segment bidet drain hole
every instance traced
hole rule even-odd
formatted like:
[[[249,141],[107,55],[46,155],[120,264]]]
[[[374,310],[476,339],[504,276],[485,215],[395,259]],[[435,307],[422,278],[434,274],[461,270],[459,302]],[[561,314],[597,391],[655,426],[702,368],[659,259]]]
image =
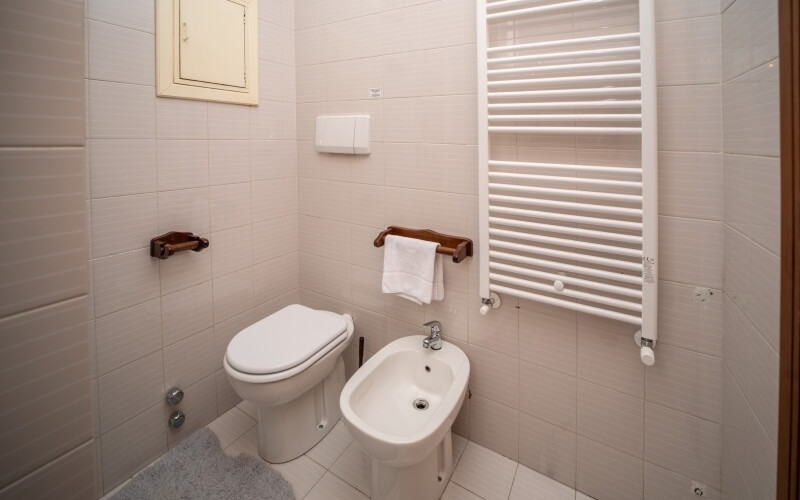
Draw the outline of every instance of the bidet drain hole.
[[[418,398],[413,401],[413,405],[415,409],[419,410],[423,410],[428,409],[429,405],[428,401],[422,398]]]
[[[425,371],[428,372],[432,371],[431,370],[430,366],[426,365],[425,367]]]
[[[319,428],[320,430],[324,428],[324,425],[323,424],[319,424],[318,426],[318,430]]]
[[[443,480],[442,476],[438,476],[437,478],[438,482],[442,482]]]

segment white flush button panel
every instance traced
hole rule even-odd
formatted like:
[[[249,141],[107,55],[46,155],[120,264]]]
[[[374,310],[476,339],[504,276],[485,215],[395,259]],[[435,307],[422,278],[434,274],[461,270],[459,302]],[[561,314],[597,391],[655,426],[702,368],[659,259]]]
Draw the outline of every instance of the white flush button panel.
[[[316,120],[316,134],[315,147],[317,151],[327,153],[350,154],[370,154],[370,115],[352,115],[350,116],[318,116]]]

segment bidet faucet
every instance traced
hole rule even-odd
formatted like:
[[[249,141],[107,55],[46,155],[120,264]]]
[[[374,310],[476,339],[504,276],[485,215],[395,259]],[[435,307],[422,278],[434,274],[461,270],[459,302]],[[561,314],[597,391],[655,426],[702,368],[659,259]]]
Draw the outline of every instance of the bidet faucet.
[[[434,320],[426,323],[422,326],[430,327],[430,333],[428,337],[423,340],[423,348],[429,348],[433,350],[440,350],[442,347],[442,337],[441,339],[442,326],[441,322]]]

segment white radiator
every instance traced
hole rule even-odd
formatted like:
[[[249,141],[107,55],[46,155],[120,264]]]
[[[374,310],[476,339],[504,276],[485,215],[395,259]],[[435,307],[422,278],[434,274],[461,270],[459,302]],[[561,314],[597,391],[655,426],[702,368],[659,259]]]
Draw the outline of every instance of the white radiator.
[[[652,362],[652,347],[657,335],[657,250],[658,242],[656,85],[654,0],[478,0],[478,69],[480,248],[480,288],[486,304],[493,293],[510,295],[625,322],[641,330],[644,362]],[[614,162],[603,158],[588,159],[575,153],[573,160],[564,162],[537,158],[536,149],[548,144],[572,144],[575,150],[612,149],[619,143],[634,151],[636,162]],[[614,19],[613,12],[638,12],[638,26],[616,26],[612,21],[598,29],[580,32],[578,19]],[[552,35],[558,30],[531,30],[532,25],[547,27],[550,18],[553,26],[573,24],[567,35]]]

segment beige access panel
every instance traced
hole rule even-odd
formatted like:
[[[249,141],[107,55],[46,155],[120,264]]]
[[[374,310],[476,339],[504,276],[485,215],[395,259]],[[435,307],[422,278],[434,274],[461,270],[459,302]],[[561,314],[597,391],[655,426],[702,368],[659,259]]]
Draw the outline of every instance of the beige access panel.
[[[258,23],[257,0],[157,0],[157,95],[161,96],[254,105],[258,104]]]

